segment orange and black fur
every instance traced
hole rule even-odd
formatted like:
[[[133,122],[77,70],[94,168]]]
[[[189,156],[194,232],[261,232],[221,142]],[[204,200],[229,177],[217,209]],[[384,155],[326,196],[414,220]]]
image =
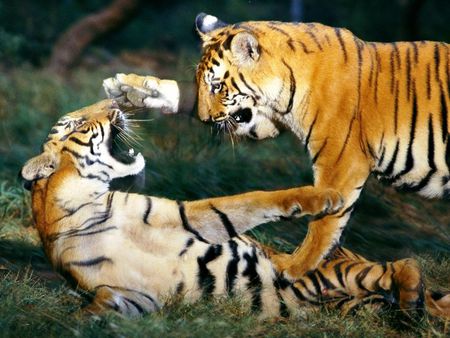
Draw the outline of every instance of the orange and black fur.
[[[414,259],[407,259],[382,264],[371,262],[347,250],[338,248],[315,269],[291,282],[282,277],[275,267],[271,259],[275,252],[240,234],[246,230],[265,222],[281,218],[336,211],[341,205],[339,195],[329,190],[317,194],[316,189],[309,187],[267,192],[260,191],[233,196],[187,202],[110,190],[110,180],[139,173],[146,166],[142,155],[130,150],[127,160],[118,160],[112,148],[113,143],[128,135],[130,121],[113,101],[106,100],[64,116],[52,127],[41,154],[29,160],[21,170],[22,177],[31,183],[33,215],[46,253],[52,265],[75,283],[79,287],[94,294],[94,301],[87,309],[94,314],[111,308],[125,315],[139,315],[159,309],[175,295],[191,303],[203,296],[241,295],[243,301],[264,317],[301,313],[312,306],[324,304],[341,308],[345,312],[367,305],[393,304],[409,314],[420,310],[425,306],[430,313],[445,317],[450,313],[450,296],[424,290],[419,269]]]
[[[212,121],[235,133],[259,139],[276,136],[280,126],[291,130],[302,140],[312,159],[314,174],[314,186],[320,189],[332,188],[340,192],[346,202],[342,212],[309,223],[308,233],[301,247],[296,250],[290,258],[279,262],[279,268],[285,271],[287,276],[298,276],[315,267],[339,240],[367,178],[372,173],[396,187],[431,198],[450,198],[449,149],[450,63],[449,44],[430,41],[379,43],[362,41],[349,31],[316,23],[248,22],[229,25],[210,15],[200,14],[196,20],[197,29],[203,41],[203,54],[196,73],[198,88],[198,114],[203,121]]]

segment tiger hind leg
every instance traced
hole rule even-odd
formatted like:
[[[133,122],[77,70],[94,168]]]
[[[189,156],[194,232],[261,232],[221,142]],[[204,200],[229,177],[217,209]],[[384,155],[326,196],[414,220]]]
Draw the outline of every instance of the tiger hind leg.
[[[113,310],[128,317],[135,317],[140,316],[146,313],[157,311],[160,307],[157,301],[149,295],[139,291],[125,288],[108,286],[101,286],[97,288],[95,296],[91,304],[90,304],[83,309],[84,312],[94,315],[100,315],[108,310]]]
[[[429,313],[434,316],[444,318],[442,319],[450,320],[450,293],[448,294],[427,290],[425,294],[425,300],[426,308]]]
[[[322,260],[317,269],[309,271],[303,276],[295,281],[294,284],[300,299],[315,303],[334,305],[346,313],[363,306],[369,306],[377,308],[386,305],[397,307],[408,316],[423,315],[425,303],[425,296],[421,273],[418,263],[413,259],[404,259],[392,262],[382,263],[372,262],[344,248],[338,248],[326,259]],[[446,303],[450,303],[450,299],[444,298],[438,302],[445,307]]]

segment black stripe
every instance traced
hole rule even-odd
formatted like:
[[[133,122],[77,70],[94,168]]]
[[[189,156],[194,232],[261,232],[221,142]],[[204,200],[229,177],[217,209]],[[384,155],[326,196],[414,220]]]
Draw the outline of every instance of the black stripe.
[[[373,265],[365,268],[358,273],[355,278],[355,281],[359,288],[368,292],[370,292],[370,290],[369,290],[362,284],[367,275],[374,266]]]
[[[230,238],[235,237],[238,235],[233,224],[232,223],[229,219],[227,215],[215,207],[211,204],[210,206],[213,211],[218,215]]]
[[[305,150],[307,150],[310,138],[311,135],[314,127],[317,120],[318,114],[318,110],[315,116],[313,121],[310,126],[306,137],[305,140],[304,147],[305,145]]]
[[[318,279],[316,275],[316,270],[314,270],[306,273],[305,277],[302,279],[308,278],[312,283],[314,287],[316,296],[317,295],[321,295],[321,286]]]
[[[143,308],[135,301],[131,299],[126,297],[122,297],[123,300],[127,303],[129,303],[136,308],[139,313],[142,314],[145,312]]]
[[[261,97],[257,94],[256,94],[257,92],[253,87],[249,85],[242,73],[239,73],[239,77],[240,79],[247,88],[251,90],[253,94],[255,94],[256,99],[258,99]]]
[[[149,224],[148,219],[148,217],[151,211],[152,207],[152,201],[150,197],[146,197],[146,202],[147,204],[146,209],[143,216],[143,221],[145,224]]]
[[[375,76],[375,88],[374,97],[375,103],[378,103],[378,84],[379,74],[382,73],[383,70],[382,69],[381,58],[379,54],[377,44],[372,45],[374,46],[376,61],[377,64]]]
[[[106,232],[112,230],[119,229],[115,226],[111,226],[100,229],[88,232],[81,232],[81,231],[74,233],[68,234],[65,236],[64,236],[65,238],[78,237],[93,235],[100,233]]]
[[[380,157],[380,158],[377,165],[378,168],[382,166],[383,163],[386,150],[386,147],[384,146],[382,147],[382,151]]]
[[[430,169],[435,170],[436,170],[436,166],[434,156],[435,158],[434,138],[434,131],[433,124],[432,115],[431,112],[429,116],[428,131],[428,163],[430,167]]]
[[[413,84],[413,104],[411,125],[410,129],[409,142],[407,152],[407,156],[405,164],[405,168],[393,178],[394,181],[399,179],[402,176],[406,174],[411,171],[414,166],[413,147],[415,137],[415,133],[417,121],[418,108],[416,88],[414,81]]]
[[[221,64],[214,58],[211,58],[211,63],[212,61],[213,65],[218,66]]]
[[[406,52],[406,89],[407,99],[409,102],[411,95],[411,60],[410,49],[408,48]]]
[[[325,147],[327,143],[327,140],[329,139],[326,139],[319,150],[317,152],[312,159],[312,164],[316,164],[315,163],[319,157],[322,151]]]
[[[230,249],[232,254],[232,258],[228,263],[226,271],[226,289],[229,294],[233,294],[233,291],[238,270],[238,265],[240,258],[237,251],[238,245],[234,240],[230,240],[228,243]]]
[[[397,64],[399,69],[401,68],[401,61],[400,52],[399,50],[396,42],[393,42],[392,45],[393,45],[393,49]]]
[[[394,167],[395,163],[397,159],[399,148],[399,140],[397,140],[396,146],[392,157],[387,167],[383,172],[384,175],[389,176],[392,174]]]
[[[300,284],[307,293],[311,296],[315,298],[319,295],[315,293],[309,289],[304,280],[304,278],[301,279],[297,280],[295,284]]]
[[[71,141],[79,145],[88,147],[92,147],[92,139],[89,140],[89,142],[85,142],[74,136],[71,136],[69,139],[69,141]]]
[[[99,164],[107,167],[112,170],[113,170],[113,166],[106,163],[97,158],[94,159],[96,160],[91,160],[90,158],[86,156],[85,159],[85,161],[86,165],[90,166],[94,164]]]
[[[311,30],[307,30],[306,33],[307,34],[311,37],[316,45],[319,49],[321,52],[323,49],[319,41],[316,36]]]
[[[291,39],[288,39],[287,43],[290,49],[294,52],[296,51],[296,50],[293,39],[289,38]]]
[[[349,206],[338,215],[339,218],[341,218],[350,213],[353,212],[355,205],[356,202],[355,202]]]
[[[289,311],[285,302],[279,290],[280,289],[276,289],[276,293],[279,303],[279,314],[282,315],[280,316],[285,318],[289,317]]]
[[[79,159],[84,157],[84,156],[73,150],[68,148],[65,146],[64,146],[61,151],[61,153],[66,152],[67,152],[74,156],[75,158]]]
[[[428,62],[426,72],[427,93],[427,99],[430,100],[431,98],[431,74],[430,65]]]
[[[288,68],[290,76],[290,95],[287,107],[284,113],[281,113],[284,115],[290,113],[292,109],[294,97],[296,93],[296,82],[293,70],[292,69],[285,61],[286,60],[282,59],[283,64]]]
[[[231,83],[234,88],[241,94],[243,94],[243,93],[235,81],[235,80],[232,76],[231,79]]]
[[[347,134],[340,152],[335,162],[336,163],[338,163],[341,159],[348,144],[348,141],[352,132],[353,124],[355,122],[356,118],[355,116],[351,119]],[[359,109],[358,107],[357,109]]]
[[[178,206],[179,208],[179,212],[182,223],[182,225],[185,230],[190,232],[194,234],[197,239],[203,242],[208,243],[210,243],[207,241],[190,225],[185,213],[185,207],[183,203],[184,202],[177,201]]]
[[[398,117],[399,99],[399,81],[396,81],[395,84],[394,104],[394,133],[397,134],[398,126]]]
[[[297,43],[301,45],[299,46],[301,46],[304,53],[307,54],[313,53],[313,51],[311,51],[307,48],[306,44],[299,40],[296,40]]]
[[[104,129],[102,125],[102,123],[97,124],[99,125],[102,139],[102,143],[104,140],[104,135],[105,137]]]
[[[222,245],[216,244],[218,245],[210,245],[204,256],[197,258],[198,268],[199,266],[198,277],[198,282],[203,291],[203,296],[207,296],[213,293],[215,288],[215,278],[212,274],[207,267],[207,264],[212,261],[219,257],[222,253]]]
[[[436,82],[440,82],[439,76],[440,58],[439,45],[436,43],[434,47],[434,53],[435,71],[435,78]]]
[[[395,67],[394,54],[394,50],[392,50],[390,54],[390,91],[392,95],[394,92],[395,74]]]
[[[251,255],[248,253],[244,253],[243,258],[247,263],[246,267],[242,274],[244,276],[248,277],[249,280],[248,285],[249,288],[252,293],[252,310],[257,312],[261,310],[262,301],[261,297],[262,285],[261,279],[257,271],[256,272],[256,267],[258,263],[258,258],[256,254],[256,250],[253,246]]]
[[[328,290],[332,290],[336,288],[336,287],[329,279],[324,276],[322,272],[318,269],[316,271],[317,276],[319,277],[320,281],[324,287]]]
[[[180,251],[179,255],[180,257],[183,256],[194,243],[194,239],[193,238],[189,238],[186,243],[184,248]]]
[[[445,97],[445,93],[441,82],[440,85],[440,97],[441,109],[442,129],[442,141],[445,143],[449,132],[448,127],[448,110]]]
[[[417,64],[419,61],[419,50],[416,42],[415,41],[411,41],[410,43],[413,49],[414,55],[414,62]]]
[[[333,268],[336,275],[338,281],[341,286],[345,288],[345,283],[343,279],[342,270],[341,272],[341,267],[344,263],[346,261],[342,261],[336,264],[335,264]]]
[[[357,114],[361,113],[360,112],[360,106],[361,90],[362,74],[363,58],[362,51],[364,48],[364,43],[360,40],[354,36],[354,40],[357,51],[358,61],[358,75],[357,92],[358,96],[357,105]]]
[[[334,28],[336,35],[340,44],[341,49],[344,55],[344,62],[347,63],[347,58],[348,60],[347,53],[344,41],[341,34],[341,29],[337,28]]]
[[[100,256],[95,258],[81,261],[73,261],[63,264],[66,266],[70,266],[89,267],[102,264],[106,262],[111,263],[113,262],[112,259],[108,258],[104,256]]]
[[[351,269],[356,266],[362,263],[358,262],[354,262],[356,263],[352,263],[348,265],[347,265],[344,271],[344,277],[346,281],[348,276],[348,275]]]
[[[303,301],[307,301],[307,298],[303,295],[302,291],[298,288],[296,284],[299,284],[297,283],[293,284],[291,284],[290,287],[294,294],[299,300]]]

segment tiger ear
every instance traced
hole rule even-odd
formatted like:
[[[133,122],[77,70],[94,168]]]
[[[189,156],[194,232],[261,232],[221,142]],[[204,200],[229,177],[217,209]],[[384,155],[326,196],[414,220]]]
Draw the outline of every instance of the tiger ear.
[[[53,174],[57,168],[59,162],[57,158],[51,154],[45,152],[28,160],[22,168],[20,173],[21,177],[27,181],[34,181],[39,179],[46,178]]]
[[[260,54],[260,49],[258,41],[254,35],[248,32],[240,32],[233,37],[230,48],[233,55],[238,64],[243,65],[249,65],[254,62],[258,61]]]
[[[217,17],[203,13],[201,13],[196,16],[195,23],[196,29],[199,34],[199,35],[204,42],[209,40],[211,37],[209,33],[219,28],[225,27],[228,25],[217,18]]]

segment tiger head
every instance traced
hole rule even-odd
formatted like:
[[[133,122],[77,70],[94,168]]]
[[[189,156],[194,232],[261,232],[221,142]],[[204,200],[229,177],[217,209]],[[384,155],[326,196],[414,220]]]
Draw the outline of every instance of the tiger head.
[[[197,67],[196,74],[196,79],[198,86],[198,113],[201,120],[213,122],[225,126],[235,134],[248,136],[258,139],[277,136],[279,132],[278,126],[274,118],[274,108],[272,102],[280,91],[279,87],[283,85],[279,75],[274,71],[274,67],[264,51],[253,29],[247,24],[228,25],[213,16],[202,13],[196,17],[196,28],[203,42],[203,55]]]
[[[108,184],[112,179],[139,174],[146,164],[143,157],[139,152],[136,156],[131,148],[127,155],[115,153],[116,140],[127,138],[127,117],[119,108],[115,101],[109,100],[104,100],[95,104],[65,115],[53,126],[44,144],[42,153],[28,160],[21,170],[20,174],[26,183],[26,187],[30,188],[33,181],[47,178],[59,171],[68,170],[76,171],[82,178],[93,178],[102,184]]]

